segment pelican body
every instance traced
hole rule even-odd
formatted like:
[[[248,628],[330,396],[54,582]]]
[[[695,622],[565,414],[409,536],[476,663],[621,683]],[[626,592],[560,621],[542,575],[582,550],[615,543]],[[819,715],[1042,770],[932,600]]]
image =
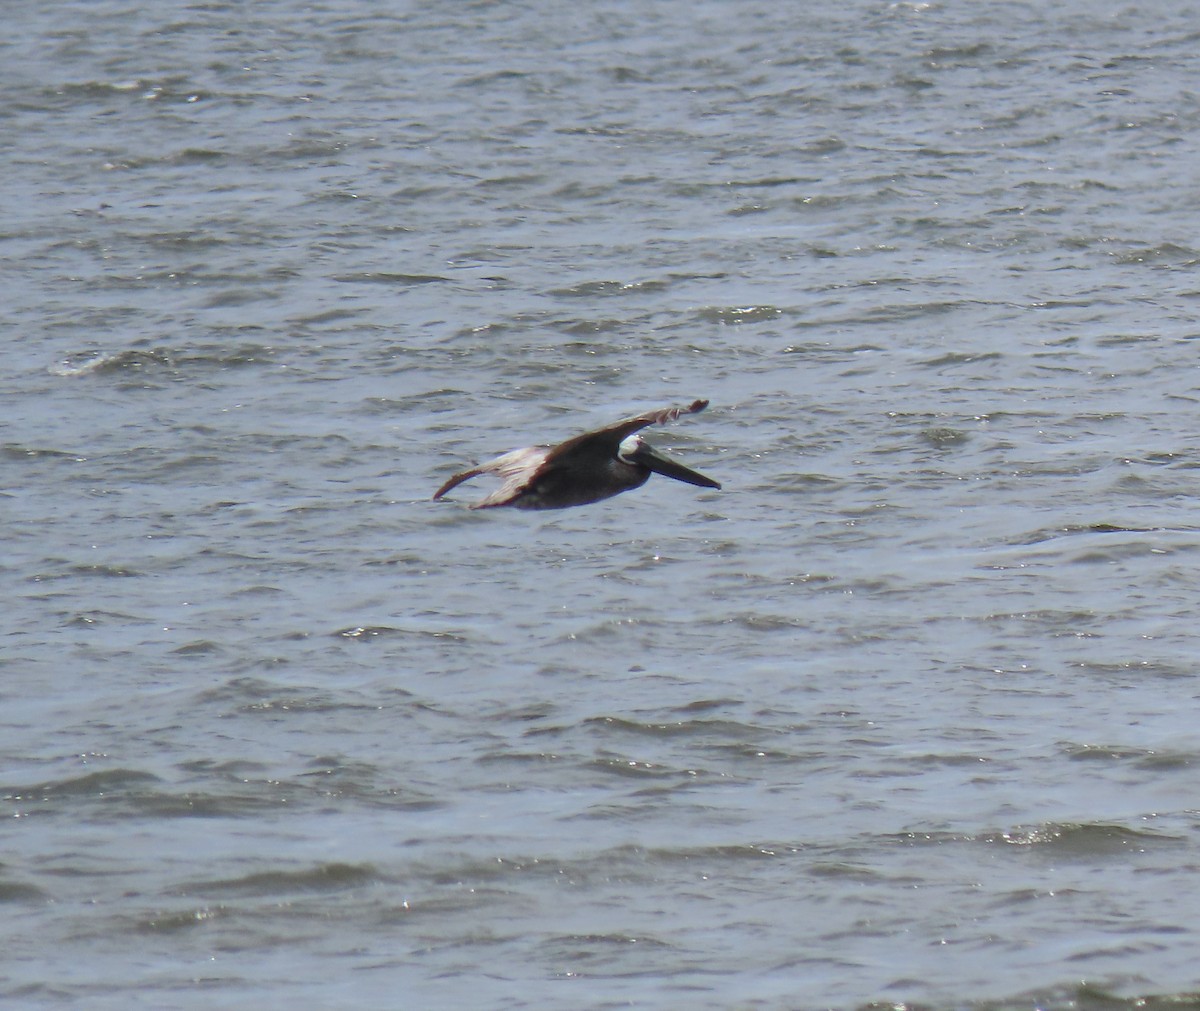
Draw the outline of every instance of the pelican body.
[[[676,462],[655,450],[636,433],[648,426],[675,420],[682,414],[698,413],[707,407],[708,400],[697,400],[687,407],[655,410],[576,437],[553,447],[538,446],[517,449],[450,478],[433,496],[436,501],[459,484],[481,474],[494,474],[502,479],[503,485],[470,508],[481,509],[508,506],[524,509],[554,509],[590,504],[642,486],[654,472],[695,486],[720,489],[721,484]]]

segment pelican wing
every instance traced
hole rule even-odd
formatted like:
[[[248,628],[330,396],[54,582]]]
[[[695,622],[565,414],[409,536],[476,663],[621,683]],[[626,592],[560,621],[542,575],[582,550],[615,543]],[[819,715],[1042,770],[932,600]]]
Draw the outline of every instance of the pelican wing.
[[[512,451],[469,470],[456,474],[440,487],[433,497],[435,501],[460,484],[482,474],[493,474],[502,479],[504,484],[470,508],[477,509],[507,505],[519,497],[538,473],[552,451],[546,447],[528,447]]]
[[[699,413],[708,406],[709,400],[697,400],[686,407],[673,407],[652,411],[570,439],[553,448],[544,460],[545,464],[552,464],[585,446],[590,450],[598,450],[602,447],[611,449],[612,455],[624,439],[636,431],[654,424],[663,424],[678,419],[681,415]]]

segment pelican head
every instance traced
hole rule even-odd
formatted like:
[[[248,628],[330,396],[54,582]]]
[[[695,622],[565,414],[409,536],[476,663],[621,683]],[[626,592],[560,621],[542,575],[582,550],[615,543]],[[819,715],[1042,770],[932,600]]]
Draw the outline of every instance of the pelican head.
[[[640,434],[634,433],[622,440],[618,446],[617,457],[620,461],[636,468],[654,473],[696,486],[719,489],[721,484],[671,459],[649,445]]]

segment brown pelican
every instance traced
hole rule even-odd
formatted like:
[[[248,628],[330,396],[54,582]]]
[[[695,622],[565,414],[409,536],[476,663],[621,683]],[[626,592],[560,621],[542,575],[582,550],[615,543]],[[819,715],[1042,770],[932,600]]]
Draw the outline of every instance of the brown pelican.
[[[501,487],[470,508],[476,509],[510,506],[525,509],[552,509],[589,504],[641,486],[654,472],[696,486],[719,489],[722,485],[658,453],[636,433],[648,426],[675,420],[682,414],[700,413],[709,403],[698,399],[689,406],[652,411],[573,438],[553,447],[538,446],[517,449],[450,478],[432,497],[437,500],[459,484],[481,474],[494,474],[503,479]]]

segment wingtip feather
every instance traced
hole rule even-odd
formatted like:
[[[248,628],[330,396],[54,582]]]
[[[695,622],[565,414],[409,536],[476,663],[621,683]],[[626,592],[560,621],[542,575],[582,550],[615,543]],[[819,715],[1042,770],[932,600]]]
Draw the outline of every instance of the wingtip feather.
[[[471,478],[477,476],[480,472],[479,468],[466,471],[456,474],[444,483],[432,496],[432,500],[436,501],[441,499],[445,494],[462,483]]]

